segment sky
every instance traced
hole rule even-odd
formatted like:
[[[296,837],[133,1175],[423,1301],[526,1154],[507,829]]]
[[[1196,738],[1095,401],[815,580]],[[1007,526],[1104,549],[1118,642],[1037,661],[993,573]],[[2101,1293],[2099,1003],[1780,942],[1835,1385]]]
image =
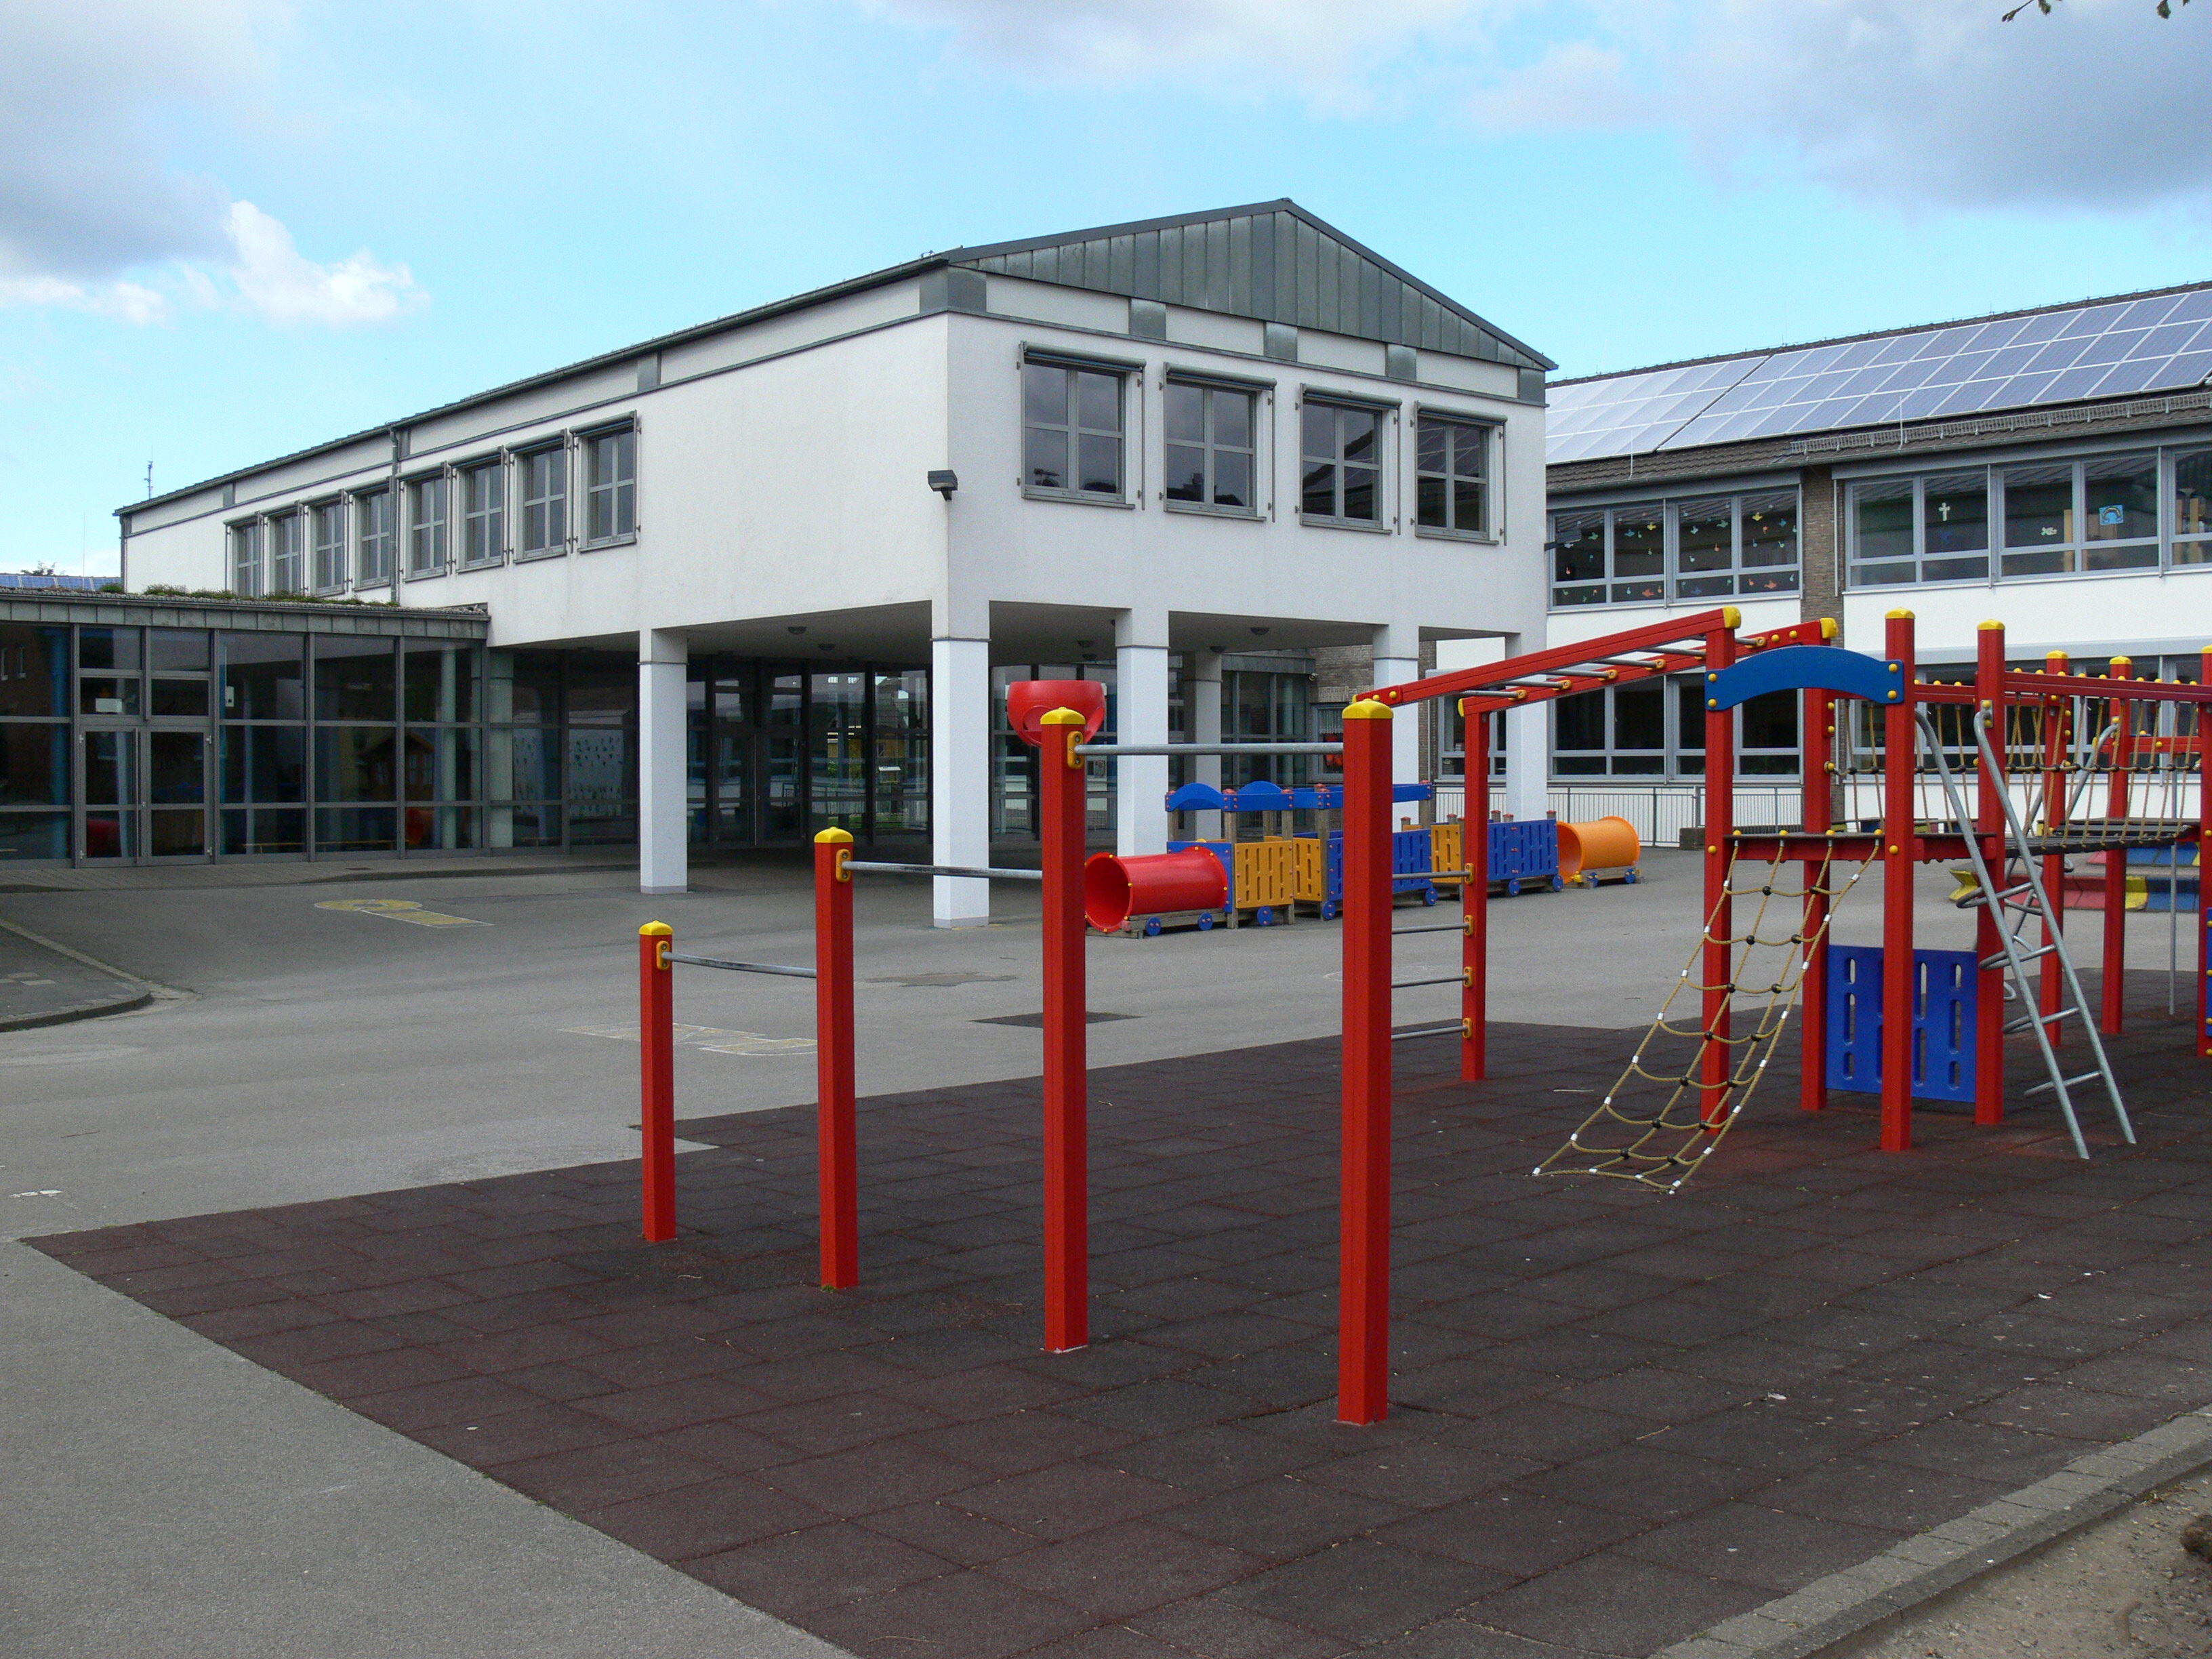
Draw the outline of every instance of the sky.
[[[2154,0],[2067,0],[2001,21],[2012,0],[751,0],[327,4],[288,0],[9,0],[0,25],[0,568],[114,573],[117,507],[204,479],[538,372],[936,250],[1288,197],[1580,374],[2212,278],[2212,0],[2156,16]]]

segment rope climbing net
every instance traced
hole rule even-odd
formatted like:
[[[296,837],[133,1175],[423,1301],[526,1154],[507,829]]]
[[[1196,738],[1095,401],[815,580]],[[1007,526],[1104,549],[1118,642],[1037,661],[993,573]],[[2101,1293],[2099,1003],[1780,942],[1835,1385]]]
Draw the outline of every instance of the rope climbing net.
[[[1765,865],[1756,885],[1738,884],[1742,858],[1731,857],[1721,898],[1706,918],[1698,947],[1614,1085],[1582,1125],[1533,1173],[1589,1175],[1633,1180],[1663,1192],[1674,1192],[1701,1166],[1750,1101],[1799,999],[1810,953],[1824,940],[1837,908],[1876,862],[1872,856],[1858,863],[1838,887],[1838,861],[1832,854],[1816,862],[1786,860],[1778,851]],[[1706,1021],[1702,1011],[1705,993],[1724,989],[1732,1012],[1739,996],[1753,1000],[1757,1017],[1741,1034]],[[1708,945],[1726,945],[1731,969],[1725,987],[1711,986],[1699,976]],[[1722,919],[1735,899],[1758,900],[1744,932],[1722,935]],[[1790,929],[1769,932],[1769,913],[1779,904],[1796,907]],[[1803,902],[1821,897],[1828,902],[1808,933]],[[1675,1012],[1676,1002],[1687,997],[1698,1012],[1692,1021]],[[1781,885],[1785,867],[1796,872],[1797,885]]]
[[[2197,709],[2185,704],[2077,696],[2056,696],[2006,706],[2000,744],[2008,789],[2023,821],[2055,851],[2085,852],[2166,842],[2180,838],[2195,826],[2203,763],[2197,741]],[[1855,700],[1839,708],[1835,765],[1835,823],[1872,831],[1883,818],[1883,709]],[[1969,776],[1979,769],[1972,703],[1930,702],[1922,704],[1952,771]],[[1915,750],[1915,819],[1935,829],[1946,815],[1933,754],[1924,743]]]

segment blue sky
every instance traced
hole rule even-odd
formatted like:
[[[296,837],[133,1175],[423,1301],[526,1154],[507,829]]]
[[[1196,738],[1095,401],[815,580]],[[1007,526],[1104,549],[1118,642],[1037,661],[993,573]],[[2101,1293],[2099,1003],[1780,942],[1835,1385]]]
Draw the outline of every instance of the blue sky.
[[[113,507],[162,491],[570,361],[933,250],[1288,195],[1580,374],[2212,276],[2212,3],[2158,21],[2148,0],[2061,0],[2055,15],[1998,22],[2007,0],[781,0],[746,4],[342,6],[254,0],[17,0],[0,19],[0,568],[114,569]]]

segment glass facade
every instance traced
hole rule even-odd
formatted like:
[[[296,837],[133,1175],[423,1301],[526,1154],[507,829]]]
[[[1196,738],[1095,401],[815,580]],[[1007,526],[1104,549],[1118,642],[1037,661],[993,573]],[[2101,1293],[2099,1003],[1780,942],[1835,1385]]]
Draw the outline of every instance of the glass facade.
[[[1798,491],[1792,489],[1556,510],[1552,516],[1553,609],[1795,594],[1800,580]]]
[[[1848,489],[1848,583],[1853,588],[1952,581],[1974,582],[2201,566],[2212,553],[2212,450],[2198,447],[2116,452],[1854,481]]]
[[[1705,713],[1701,680],[1680,677],[1665,681],[1650,680],[1557,699],[1552,705],[1553,776],[1571,781],[1607,778],[1656,782],[1700,779],[1705,763]],[[1741,777],[1796,777],[1800,769],[1798,693],[1784,690],[1749,700],[1736,714],[1737,773]]]

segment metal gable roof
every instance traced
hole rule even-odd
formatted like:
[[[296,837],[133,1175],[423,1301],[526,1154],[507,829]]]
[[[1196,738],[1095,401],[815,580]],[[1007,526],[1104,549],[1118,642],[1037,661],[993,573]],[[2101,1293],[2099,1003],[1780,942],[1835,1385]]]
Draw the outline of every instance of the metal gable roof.
[[[1532,370],[1556,367],[1550,360],[1284,198],[1276,201],[947,252],[945,261],[975,270],[1449,353]]]

